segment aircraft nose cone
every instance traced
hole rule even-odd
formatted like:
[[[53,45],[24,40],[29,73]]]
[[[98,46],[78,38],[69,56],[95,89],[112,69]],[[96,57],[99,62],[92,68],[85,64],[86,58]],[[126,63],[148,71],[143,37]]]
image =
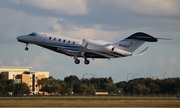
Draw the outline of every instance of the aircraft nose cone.
[[[22,39],[22,36],[19,36],[15,38],[18,40],[18,41]]]
[[[16,39],[21,42],[25,42],[26,40],[26,36],[22,35],[24,36],[17,36]]]
[[[15,38],[17,39],[18,40],[19,40],[19,36]]]

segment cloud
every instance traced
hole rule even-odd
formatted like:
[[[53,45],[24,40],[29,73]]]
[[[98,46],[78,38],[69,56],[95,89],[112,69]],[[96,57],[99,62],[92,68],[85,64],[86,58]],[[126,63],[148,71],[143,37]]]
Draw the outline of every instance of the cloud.
[[[158,61],[154,61],[155,63],[156,65],[157,63],[156,67],[159,67],[154,71],[158,72],[162,72],[160,73],[167,72],[169,76],[173,75],[178,74],[179,70],[178,72],[180,64],[177,57],[172,56],[166,57],[160,56],[156,56],[156,60]]]
[[[51,62],[51,58],[49,54],[44,51],[42,51],[39,55],[35,55],[35,56],[31,61],[30,59],[31,67],[32,65],[35,69],[42,70],[45,68],[50,67],[47,65]]]
[[[122,7],[128,10],[132,10],[133,11],[141,14],[152,15],[180,15],[179,10],[180,9],[178,3],[179,5],[179,0],[151,0],[147,1],[143,0],[124,0],[126,1],[119,0],[115,0],[115,3],[113,0],[112,3],[115,4],[120,6],[118,7]]]
[[[0,41],[16,41],[15,37],[16,38],[19,34],[20,35],[26,34],[31,32],[36,31],[48,32],[54,34],[61,35],[69,37],[78,38],[80,37],[82,40],[83,38],[100,39],[110,41],[114,41],[117,36],[119,40],[120,39],[122,38],[119,38],[121,32],[117,31],[111,31],[103,30],[101,25],[95,25],[88,27],[79,26],[74,24],[75,23],[70,23],[70,22],[64,19],[60,18],[51,17],[35,16],[28,14],[22,11],[13,10],[13,9],[0,8],[0,13],[3,13],[3,15],[0,20],[0,23],[6,27],[0,25],[1,31],[1,35],[4,39]],[[13,20],[11,19],[12,17],[13,19]]]
[[[87,1],[85,0],[42,0],[44,1],[38,0],[21,0],[22,3],[28,4],[34,6],[44,9],[48,10],[52,10],[56,12],[57,13],[61,13],[73,15],[82,15],[87,14],[89,10],[88,11],[87,5]],[[19,4],[20,2],[18,1],[15,2]]]
[[[164,62],[165,64],[164,59],[162,56],[156,56],[156,59],[158,64],[160,68],[164,68]]]
[[[170,57],[169,60],[171,65],[178,65],[179,63],[176,57]]]
[[[17,66],[23,65],[22,64],[22,63],[19,59],[15,59],[12,61],[12,65]]]
[[[73,23],[69,23],[68,21],[62,19],[58,19],[54,20],[51,24],[51,29],[52,27],[54,31],[52,33],[59,35],[70,37],[77,38],[85,39],[84,38],[96,39],[100,39],[110,41],[115,41],[115,38],[119,37],[121,32],[117,31],[111,31],[103,30],[100,25],[96,25],[89,27],[85,27],[74,25]],[[66,25],[64,25],[63,26],[63,22],[66,22]],[[68,27],[66,28],[64,28],[64,26]],[[60,23],[59,20],[62,20]]]
[[[0,23],[4,26],[0,26],[1,32],[0,31],[0,36],[4,38],[0,40],[2,42],[9,42],[16,41],[16,37],[19,35],[27,34],[34,31],[46,31],[50,28],[48,28],[52,21],[56,20],[56,18],[51,17],[35,16],[28,14],[22,11],[19,11],[11,9],[4,8],[0,7],[0,14],[2,15],[0,19]]]

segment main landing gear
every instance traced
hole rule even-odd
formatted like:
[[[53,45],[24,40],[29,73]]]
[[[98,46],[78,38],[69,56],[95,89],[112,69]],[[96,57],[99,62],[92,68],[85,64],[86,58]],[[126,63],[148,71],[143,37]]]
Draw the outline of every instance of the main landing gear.
[[[79,59],[75,59],[74,63],[75,61],[75,64],[79,64],[80,62],[80,60]],[[90,62],[89,60],[85,59],[84,64],[88,65]]]
[[[28,47],[28,43],[26,43],[25,51],[26,49],[26,52],[29,48]]]

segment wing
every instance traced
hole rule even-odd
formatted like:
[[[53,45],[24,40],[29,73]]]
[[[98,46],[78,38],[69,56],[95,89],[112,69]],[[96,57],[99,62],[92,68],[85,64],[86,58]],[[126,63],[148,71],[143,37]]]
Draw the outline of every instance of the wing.
[[[74,50],[70,49],[58,48],[58,50],[66,54],[73,56],[81,56],[85,57],[84,54],[85,53],[87,49],[88,43],[83,47],[81,48],[83,49],[76,50],[78,49]]]

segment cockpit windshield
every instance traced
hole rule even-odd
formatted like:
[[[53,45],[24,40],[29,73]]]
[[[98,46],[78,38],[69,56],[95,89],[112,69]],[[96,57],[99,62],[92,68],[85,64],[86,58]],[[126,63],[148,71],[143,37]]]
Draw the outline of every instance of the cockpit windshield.
[[[29,36],[36,36],[36,33],[32,32],[34,33],[29,34]]]

